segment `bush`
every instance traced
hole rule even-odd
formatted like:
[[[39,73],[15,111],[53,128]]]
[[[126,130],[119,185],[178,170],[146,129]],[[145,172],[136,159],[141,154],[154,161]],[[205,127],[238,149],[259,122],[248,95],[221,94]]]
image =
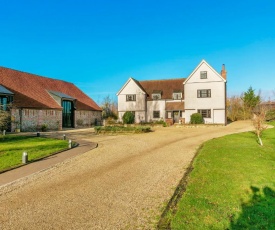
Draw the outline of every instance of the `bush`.
[[[126,124],[133,124],[135,120],[135,116],[133,112],[128,111],[126,112],[125,112],[122,118],[123,119],[123,123]]]
[[[195,113],[191,115],[190,124],[203,124],[204,122],[201,114],[199,113]]]
[[[164,127],[167,127],[167,123],[163,120],[158,120],[160,121],[156,121],[152,124],[161,125]]]
[[[271,110],[267,112],[266,116],[266,120],[269,121],[275,120],[275,110]]]
[[[44,132],[48,131],[47,130],[47,126],[48,125],[44,124],[41,126],[41,131]]]

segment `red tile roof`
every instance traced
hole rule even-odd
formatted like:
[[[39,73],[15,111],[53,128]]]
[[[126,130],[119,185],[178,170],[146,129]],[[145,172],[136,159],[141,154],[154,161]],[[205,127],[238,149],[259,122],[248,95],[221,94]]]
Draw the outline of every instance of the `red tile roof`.
[[[14,93],[14,105],[21,107],[27,108],[56,109],[63,109],[53,98],[48,92],[49,90],[54,91],[60,92],[67,95],[71,96],[73,98],[77,99],[76,106],[76,110],[94,110],[98,111],[102,109],[89,97],[79,89],[75,85],[71,83],[59,80],[43,77],[36,75],[15,70],[3,67],[0,67],[0,85],[2,85],[12,92]]]
[[[166,111],[177,111],[186,109],[184,107],[184,102],[166,102]]]
[[[185,80],[185,78],[180,78],[178,79],[174,79],[160,80],[140,81],[139,82],[140,84],[147,93],[148,95],[148,100],[152,99],[152,93],[156,91],[160,91],[162,92],[161,97],[161,99],[172,99],[173,92],[182,92],[182,96],[184,99],[184,87],[183,83]]]

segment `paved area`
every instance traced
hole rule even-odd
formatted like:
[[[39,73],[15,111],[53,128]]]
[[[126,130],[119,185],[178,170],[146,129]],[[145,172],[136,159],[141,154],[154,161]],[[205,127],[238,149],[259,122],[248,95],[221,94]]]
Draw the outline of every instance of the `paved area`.
[[[99,147],[58,164],[56,166],[20,179],[14,182],[0,187],[0,223],[1,229],[154,229],[165,204],[173,194],[174,190],[194,156],[196,151],[200,144],[207,140],[228,134],[252,130],[251,122],[235,122],[225,127],[221,126],[214,126],[195,128],[178,128],[174,127],[158,128],[152,133],[131,135],[105,136],[96,136],[90,133],[76,133],[75,137],[81,138],[81,140],[98,143]]]

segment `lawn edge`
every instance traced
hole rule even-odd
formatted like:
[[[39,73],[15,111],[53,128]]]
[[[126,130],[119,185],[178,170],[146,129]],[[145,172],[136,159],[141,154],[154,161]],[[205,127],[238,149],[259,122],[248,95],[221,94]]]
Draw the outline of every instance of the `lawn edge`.
[[[46,156],[40,157],[36,159],[32,160],[25,164],[15,165],[17,166],[12,167],[2,170],[0,170],[0,174],[2,174],[6,172],[11,171],[15,169],[19,168],[32,163],[42,160],[48,157],[56,155],[62,152],[64,152],[77,147],[79,146],[79,143],[75,142],[73,142],[72,147],[73,148],[66,148],[62,150],[55,152],[52,153]]]
[[[162,230],[162,229],[171,230],[171,220],[170,216],[176,213],[177,209],[177,205],[187,188],[189,175],[190,175],[194,168],[193,166],[195,158],[196,158],[203,147],[204,143],[199,146],[199,147],[196,151],[196,152],[193,158],[184,174],[176,188],[173,194],[165,208],[161,215],[157,225],[157,229]]]

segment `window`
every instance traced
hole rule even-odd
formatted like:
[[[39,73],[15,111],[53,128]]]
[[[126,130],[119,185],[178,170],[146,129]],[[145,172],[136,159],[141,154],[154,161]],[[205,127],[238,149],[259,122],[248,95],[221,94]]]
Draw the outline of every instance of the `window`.
[[[172,118],[172,112],[167,112],[167,117],[168,119]]]
[[[160,111],[153,111],[153,118],[160,118]]]
[[[207,71],[200,71],[200,78],[203,79],[207,79]]]
[[[199,112],[201,114],[203,118],[211,118],[211,110],[209,109],[205,110],[198,110],[198,114]]]
[[[161,99],[161,94],[154,93],[153,95],[152,93],[152,99],[155,100]]]
[[[126,101],[136,101],[136,95],[132,94],[128,95],[126,95]]]
[[[182,98],[182,93],[180,92],[175,93],[174,91],[173,95],[173,99],[176,100],[181,100]]]
[[[201,90],[198,90],[197,93],[197,97],[200,98],[207,98],[211,97],[211,89],[205,89]]]
[[[1,96],[0,94],[0,110],[4,110],[5,111],[9,110],[9,104],[12,103],[13,99],[13,97],[11,96],[3,96],[5,95]]]

